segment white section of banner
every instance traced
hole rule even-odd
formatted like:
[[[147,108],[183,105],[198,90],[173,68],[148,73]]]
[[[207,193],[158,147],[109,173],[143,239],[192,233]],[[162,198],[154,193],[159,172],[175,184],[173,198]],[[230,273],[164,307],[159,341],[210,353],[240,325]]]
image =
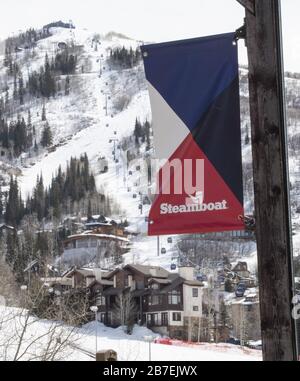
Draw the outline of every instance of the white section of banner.
[[[152,122],[154,135],[155,155],[156,159],[169,159],[190,133],[188,128],[172,109],[156,89],[147,80],[149,91],[152,113]]]

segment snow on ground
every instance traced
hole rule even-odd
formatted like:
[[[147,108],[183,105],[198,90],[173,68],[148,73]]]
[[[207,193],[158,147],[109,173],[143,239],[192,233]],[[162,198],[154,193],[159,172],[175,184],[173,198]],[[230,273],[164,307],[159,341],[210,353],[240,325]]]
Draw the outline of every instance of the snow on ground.
[[[141,236],[135,237],[132,240],[130,253],[124,255],[124,260],[125,264],[137,264],[145,265],[160,266],[164,268],[170,272],[172,272],[170,268],[171,263],[177,264],[178,249],[176,247],[176,243],[177,237],[171,236],[173,240],[173,243],[168,243],[168,236],[161,236],[159,239],[159,251],[158,248],[158,244],[157,237],[150,237],[139,235]],[[161,249],[166,249],[166,254],[162,254]]]
[[[97,350],[113,349],[117,352],[119,361],[147,361],[149,357],[149,343],[145,341],[145,336],[151,336],[155,339],[160,336],[144,327],[135,326],[132,335],[125,334],[122,328],[113,329],[106,327],[100,323],[93,322],[75,330],[69,338],[68,344],[55,359],[62,361],[94,361],[85,352],[95,353],[96,341],[96,329],[97,331]],[[262,352],[227,344],[208,344],[208,343],[188,345],[178,342],[177,345],[169,346],[155,343],[151,343],[151,356],[153,361],[260,361]],[[22,331],[26,317],[26,312],[13,308],[0,307],[1,324],[0,337],[0,360],[12,360],[17,350],[19,342],[18,337]],[[33,360],[40,360],[39,356],[46,353],[45,349],[51,340],[50,332],[53,327],[54,322],[30,318],[19,353],[20,359],[24,361]],[[71,332],[73,327],[61,327],[52,337],[54,343],[58,337],[62,338],[66,337],[66,332]]]
[[[295,256],[299,256],[300,254],[300,232],[298,232],[293,238],[294,254]]]

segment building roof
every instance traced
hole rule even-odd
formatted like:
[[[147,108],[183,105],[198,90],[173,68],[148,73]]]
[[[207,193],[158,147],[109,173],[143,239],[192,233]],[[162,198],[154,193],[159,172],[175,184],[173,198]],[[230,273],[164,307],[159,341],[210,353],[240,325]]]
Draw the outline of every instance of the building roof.
[[[204,286],[203,285],[203,282],[202,282],[195,280],[184,280],[184,284],[191,286],[200,287]]]
[[[69,278],[70,277],[72,277],[74,273],[78,273],[82,275],[84,277],[95,277],[98,281],[100,278],[104,278],[106,279],[110,277],[111,272],[103,271],[102,269],[98,268],[74,268],[69,271],[70,272],[65,273],[65,276]]]
[[[139,264],[133,265],[129,264],[124,267],[124,269],[131,269],[134,271],[136,271],[143,274],[144,276],[156,278],[168,278],[168,277],[170,273],[166,270],[160,267],[156,266],[151,266],[137,265]]]
[[[41,278],[41,281],[45,283],[43,284],[49,284],[49,286],[52,286],[56,284],[68,286],[72,286],[72,280],[68,278],[60,277],[54,277],[50,278],[44,277],[46,278]]]
[[[77,240],[89,238],[95,238],[100,240],[103,239],[107,239],[112,240],[125,242],[129,243],[130,241],[129,239],[115,235],[111,234],[102,234],[94,233],[91,231],[87,231],[80,234],[72,235],[67,238],[64,242],[66,243],[75,240]]]
[[[0,230],[4,230],[5,229],[10,230],[14,230],[16,229],[12,226],[5,224],[0,224]]]
[[[171,280],[170,279],[156,278],[151,278],[150,280],[149,278],[149,283],[153,283],[164,284],[164,285],[172,283],[171,282]]]
[[[248,271],[248,267],[247,262],[238,262],[234,267],[232,270],[233,272],[240,271]]]
[[[90,288],[97,284],[105,286],[113,286],[113,281],[110,281],[106,279],[102,279],[100,280],[95,280],[90,284],[86,287]]]
[[[173,281],[173,282],[165,287],[161,290],[159,292],[164,294],[169,292],[173,290],[184,283],[184,279],[179,276]]]
[[[36,258],[35,260],[31,261],[23,271],[24,272],[26,272],[32,269],[32,266],[33,268],[36,264],[37,266],[39,262]]]

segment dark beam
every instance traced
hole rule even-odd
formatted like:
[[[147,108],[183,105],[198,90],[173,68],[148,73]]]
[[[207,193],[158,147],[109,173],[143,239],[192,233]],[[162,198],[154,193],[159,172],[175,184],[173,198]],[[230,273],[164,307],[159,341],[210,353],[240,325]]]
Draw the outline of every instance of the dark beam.
[[[246,11],[247,44],[249,63],[249,89],[251,124],[256,224],[260,304],[263,348],[263,356],[265,361],[297,361],[297,348],[295,326],[295,322],[292,317],[292,301],[294,289],[293,278],[293,257],[289,191],[289,179],[287,147],[287,131],[285,109],[285,94],[282,46],[281,5],[280,0],[265,0],[256,2],[255,17],[250,9]],[[238,0],[241,4],[247,2]]]
[[[254,15],[255,15],[255,0],[237,0],[244,8],[245,6],[245,9]]]

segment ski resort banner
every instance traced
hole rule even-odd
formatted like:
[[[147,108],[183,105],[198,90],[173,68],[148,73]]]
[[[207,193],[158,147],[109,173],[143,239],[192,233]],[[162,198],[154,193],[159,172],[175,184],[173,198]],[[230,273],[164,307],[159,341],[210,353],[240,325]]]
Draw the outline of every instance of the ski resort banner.
[[[151,103],[155,153],[161,164],[157,171],[156,192],[149,215],[148,235],[198,233],[243,230],[244,226],[241,216],[244,216],[241,149],[238,56],[233,34],[233,33],[188,40],[141,46]]]

